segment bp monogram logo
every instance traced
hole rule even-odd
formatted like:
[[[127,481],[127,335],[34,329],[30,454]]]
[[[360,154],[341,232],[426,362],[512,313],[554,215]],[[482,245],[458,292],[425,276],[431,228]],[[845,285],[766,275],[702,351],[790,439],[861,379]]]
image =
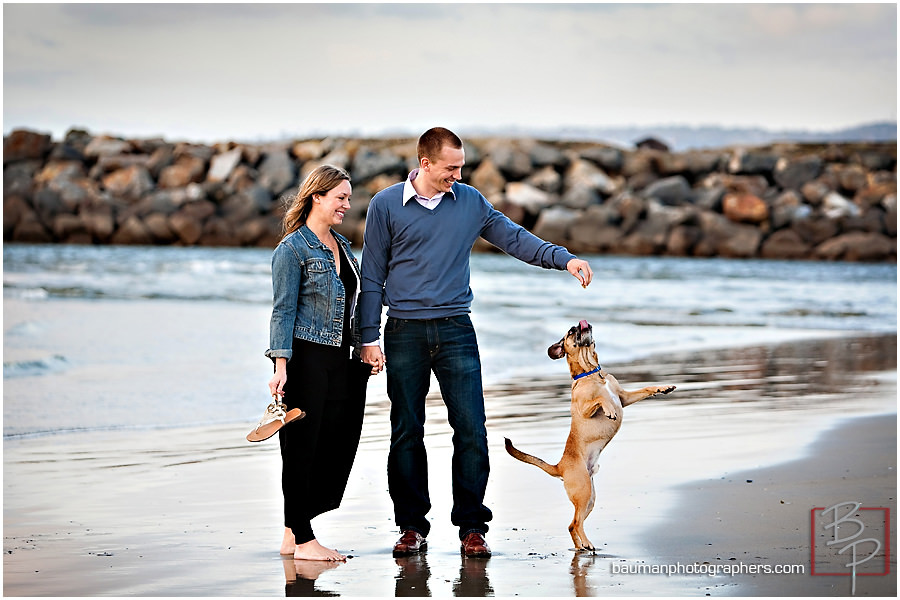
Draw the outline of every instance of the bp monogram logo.
[[[851,580],[851,593],[855,594],[858,576],[886,576],[889,572],[889,544],[890,512],[888,508],[874,507],[862,507],[861,502],[841,502],[826,508],[820,507],[811,509],[811,524],[812,576],[849,576]]]

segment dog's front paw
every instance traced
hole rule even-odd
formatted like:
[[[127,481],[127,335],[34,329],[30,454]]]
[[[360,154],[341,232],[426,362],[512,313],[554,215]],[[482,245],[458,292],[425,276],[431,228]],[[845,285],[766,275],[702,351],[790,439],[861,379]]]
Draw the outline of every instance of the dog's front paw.
[[[606,417],[610,420],[617,420],[617,418],[615,414],[614,413],[612,414],[605,413]]]
[[[659,394],[668,394],[676,389],[676,386],[672,385],[671,386],[663,387],[658,388],[654,395]]]

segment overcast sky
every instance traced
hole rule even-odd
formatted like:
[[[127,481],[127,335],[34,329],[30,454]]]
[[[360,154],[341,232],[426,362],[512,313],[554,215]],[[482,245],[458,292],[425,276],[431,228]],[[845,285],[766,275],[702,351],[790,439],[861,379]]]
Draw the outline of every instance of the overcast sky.
[[[267,139],[314,134],[371,134],[420,131],[437,124],[460,130],[499,126],[535,128],[646,125],[711,125],[826,130],[897,118],[897,7],[893,4],[269,4],[3,4],[4,67],[3,133],[22,126],[51,133],[58,138],[75,125],[95,133],[203,141]]]

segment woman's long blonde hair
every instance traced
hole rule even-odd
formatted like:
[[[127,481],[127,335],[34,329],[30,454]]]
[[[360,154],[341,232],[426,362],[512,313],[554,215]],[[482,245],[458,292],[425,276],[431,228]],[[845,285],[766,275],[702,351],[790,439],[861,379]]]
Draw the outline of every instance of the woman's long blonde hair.
[[[311,211],[313,195],[324,195],[345,180],[350,182],[350,175],[343,169],[330,165],[321,165],[312,171],[302,183],[296,196],[286,198],[289,205],[285,213],[283,224],[284,237],[300,228],[305,223]]]

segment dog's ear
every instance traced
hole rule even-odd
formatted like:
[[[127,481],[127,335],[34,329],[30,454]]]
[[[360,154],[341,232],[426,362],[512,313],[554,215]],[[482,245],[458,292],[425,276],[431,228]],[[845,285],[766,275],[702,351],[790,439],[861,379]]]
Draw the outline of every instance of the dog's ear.
[[[563,347],[563,340],[552,345],[548,349],[548,356],[552,359],[556,360],[561,358],[565,355],[565,351]]]

